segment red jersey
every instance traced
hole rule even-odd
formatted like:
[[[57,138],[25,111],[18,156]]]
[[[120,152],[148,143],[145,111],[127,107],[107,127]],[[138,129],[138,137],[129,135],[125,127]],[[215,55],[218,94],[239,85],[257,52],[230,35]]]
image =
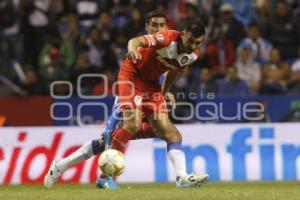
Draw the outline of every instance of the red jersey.
[[[134,75],[135,78],[140,78],[144,83],[153,87],[159,87],[159,78],[162,74],[171,69],[175,67],[183,66],[187,66],[194,62],[198,57],[200,53],[198,49],[191,53],[178,53],[177,46],[182,33],[174,30],[164,30],[151,35],[146,35],[142,36],[145,42],[147,47],[138,49],[141,54],[143,59],[135,64],[128,59],[125,59],[121,67],[120,74],[125,75]]]

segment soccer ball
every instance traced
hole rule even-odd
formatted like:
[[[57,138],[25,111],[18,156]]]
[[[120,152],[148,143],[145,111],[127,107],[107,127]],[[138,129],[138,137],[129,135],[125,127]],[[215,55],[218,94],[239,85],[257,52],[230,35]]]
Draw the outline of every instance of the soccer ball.
[[[98,165],[100,169],[106,176],[110,176],[110,177],[114,176],[118,176],[122,174],[124,172],[125,166],[125,158],[123,154],[117,150],[113,149],[111,149],[103,152],[100,156],[98,161]]]

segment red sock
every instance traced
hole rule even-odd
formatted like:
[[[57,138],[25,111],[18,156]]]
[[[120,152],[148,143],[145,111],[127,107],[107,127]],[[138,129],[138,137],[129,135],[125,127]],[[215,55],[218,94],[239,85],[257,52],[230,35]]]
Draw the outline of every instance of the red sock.
[[[100,178],[105,179],[108,177],[104,174],[102,172],[100,175]]]
[[[154,133],[152,128],[148,122],[143,122],[141,128],[133,137],[132,140],[141,139],[153,138],[157,137]]]
[[[126,130],[122,128],[114,131],[113,130],[112,136],[112,140],[111,145],[112,143],[112,148],[114,148],[123,153],[125,153],[125,152],[127,145],[128,141],[132,138],[132,135]]]

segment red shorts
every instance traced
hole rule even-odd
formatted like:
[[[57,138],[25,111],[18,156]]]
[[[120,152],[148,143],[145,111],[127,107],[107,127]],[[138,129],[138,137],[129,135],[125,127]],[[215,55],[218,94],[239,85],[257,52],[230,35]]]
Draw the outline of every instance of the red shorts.
[[[129,75],[120,73],[118,79],[118,92],[120,103],[120,110],[131,109],[141,109],[144,115],[149,116],[147,115],[152,115],[155,113],[168,113],[164,95],[162,93],[160,88],[154,88],[144,83],[141,79],[137,77],[133,77]]]

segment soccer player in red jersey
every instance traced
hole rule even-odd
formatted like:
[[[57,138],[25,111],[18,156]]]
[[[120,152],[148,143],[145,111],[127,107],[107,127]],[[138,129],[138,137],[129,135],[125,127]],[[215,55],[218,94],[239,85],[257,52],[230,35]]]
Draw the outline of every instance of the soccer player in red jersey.
[[[177,186],[182,187],[190,187],[197,186],[208,180],[208,175],[187,174],[186,169],[185,156],[181,146],[182,136],[169,119],[165,102],[165,96],[168,92],[177,76],[189,65],[196,61],[199,55],[199,45],[203,42],[205,33],[205,27],[201,21],[198,20],[188,21],[182,33],[174,30],[163,30],[151,35],[146,35],[134,38],[129,41],[127,59],[125,59],[119,73],[118,81],[120,101],[120,105],[123,112],[123,127],[117,130],[112,133],[112,147],[119,149],[126,145],[129,140],[135,135],[140,128],[142,123],[142,114],[145,114],[155,134],[164,139],[167,143],[168,156],[174,165],[177,177]],[[166,72],[166,76],[162,86],[159,85],[159,77]]]

